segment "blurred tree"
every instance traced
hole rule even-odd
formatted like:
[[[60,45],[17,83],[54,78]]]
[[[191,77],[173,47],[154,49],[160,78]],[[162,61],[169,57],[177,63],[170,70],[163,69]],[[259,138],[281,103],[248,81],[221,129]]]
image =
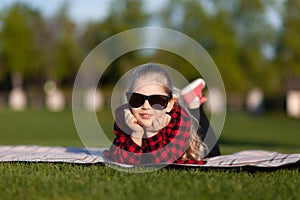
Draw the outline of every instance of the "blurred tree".
[[[57,13],[54,18],[48,20],[47,28],[49,40],[48,47],[46,47],[47,54],[45,56],[47,61],[45,65],[46,69],[47,79],[50,79],[54,81],[58,84],[60,84],[65,81],[69,81],[73,82],[77,71],[80,65],[80,52],[78,44],[75,42],[76,38],[75,32],[76,30],[76,24],[69,18],[68,13],[68,4],[64,3]]]
[[[37,22],[39,22],[41,17],[39,12],[30,8],[24,4],[16,3],[12,7],[8,9],[3,16],[2,21],[0,52],[3,66],[7,68],[11,76],[13,87],[22,87],[24,78],[30,78],[34,77],[39,71],[41,64],[41,60],[39,54],[36,38],[36,32],[34,31],[37,26]]]
[[[147,24],[149,17],[146,13],[143,7],[143,1],[135,0],[126,0],[121,2],[117,0],[113,0],[111,3],[110,8],[110,14],[103,24],[104,31],[108,34],[116,34],[129,29],[141,27],[147,25]],[[109,30],[107,29],[109,26]]]
[[[274,89],[274,85],[268,81],[271,80],[265,78],[267,72],[268,76],[272,77],[277,70],[270,70],[271,66],[269,61],[264,54],[263,50],[265,46],[273,43],[276,33],[271,25],[267,20],[265,12],[265,6],[264,1],[259,0],[247,1],[240,0],[236,0],[234,5],[232,9],[232,25],[235,30],[236,34],[236,39],[238,43],[239,47],[239,63],[243,70],[245,74],[247,74],[249,83],[247,88],[250,88],[254,86],[258,86],[266,91]]]
[[[100,28],[103,22],[101,21],[90,21],[85,25],[84,29],[79,38],[79,44],[81,48],[80,48],[82,52],[83,55],[87,55],[88,53],[105,39],[108,37],[102,29]]]
[[[85,51],[84,53],[86,54],[103,41],[108,38],[123,31],[144,26],[148,23],[148,17],[143,8],[143,2],[138,0],[127,0],[121,1],[113,0],[110,5],[110,11],[108,16],[103,21],[99,22],[92,22],[88,23],[87,27],[81,38],[81,45]],[[111,67],[108,67],[101,79],[101,83],[105,85],[116,82],[122,74],[132,67],[139,63],[138,59],[135,55],[137,54],[129,54],[119,59],[112,63]],[[114,54],[116,50],[112,47],[107,50],[107,55],[109,56]],[[120,41],[120,45],[125,44],[131,41]]]
[[[199,3],[195,1],[190,1],[170,0],[169,4],[159,13],[160,16],[158,20],[160,20],[163,27],[166,27],[183,33],[187,35],[198,42],[207,50],[210,41],[206,40],[205,36],[207,32],[206,26],[208,23],[208,19],[206,14]],[[155,58],[170,66],[174,68],[186,77],[190,81],[200,76],[199,72],[189,63],[182,58],[178,55],[166,54],[162,54],[161,50],[156,52]],[[174,44],[178,44],[178,48],[182,45],[179,41],[174,38]]]
[[[0,82],[4,80],[6,75],[7,75],[7,71],[5,67],[4,68],[3,58],[1,58],[2,57],[1,53],[0,54]],[[1,37],[1,31],[0,34],[0,42],[2,40]],[[0,52],[1,52],[1,47],[0,48]]]
[[[281,69],[281,76],[285,82],[287,78],[297,75],[300,76],[300,65],[299,67],[300,59],[300,2],[292,0],[287,0],[284,5],[285,5],[285,11],[283,14],[283,22],[282,27],[280,30],[278,38],[278,42],[276,46],[276,55],[274,60],[276,65],[277,63]]]
[[[245,86],[245,77],[242,70],[240,69],[238,61],[238,47],[235,38],[235,33],[230,20],[229,14],[222,10],[215,13],[210,13],[206,11],[201,2],[196,0],[188,1],[172,0],[169,5],[162,13],[162,20],[164,25],[173,29],[175,29],[186,34],[201,44],[210,55],[216,64],[224,80],[227,91],[235,92],[243,90]],[[179,69],[188,79],[195,79],[198,75],[189,67],[184,66]]]
[[[230,22],[228,13],[220,9],[215,15],[210,18],[209,28],[209,32],[207,36],[211,41],[211,45],[208,50],[220,71],[228,94],[233,93],[241,92],[245,90],[246,85],[247,81],[247,77],[245,76],[244,72],[241,68],[238,58],[239,52],[238,44],[236,40],[236,34]]]

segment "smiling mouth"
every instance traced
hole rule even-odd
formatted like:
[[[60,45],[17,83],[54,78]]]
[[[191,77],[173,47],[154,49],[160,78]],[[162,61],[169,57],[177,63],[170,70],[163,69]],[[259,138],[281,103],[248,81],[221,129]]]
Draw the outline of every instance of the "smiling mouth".
[[[150,119],[151,117],[151,115],[149,114],[140,114],[141,118],[144,119]]]

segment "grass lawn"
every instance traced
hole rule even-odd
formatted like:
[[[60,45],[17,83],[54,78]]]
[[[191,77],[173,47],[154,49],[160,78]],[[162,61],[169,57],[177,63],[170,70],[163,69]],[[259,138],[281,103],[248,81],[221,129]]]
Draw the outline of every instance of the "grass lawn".
[[[235,169],[226,170],[214,169],[186,169],[176,170],[167,168],[152,172],[140,174],[134,174],[117,171],[106,166],[96,165],[85,165],[45,163],[0,163],[0,199],[234,199],[300,199],[300,182],[299,169],[295,168],[272,171],[254,171]],[[259,117],[254,117],[241,113],[228,113],[223,131],[220,139],[222,153],[227,154],[246,149],[254,149],[273,150],[285,153],[300,153],[300,121],[288,118],[283,114],[269,114]],[[30,110],[22,112],[13,112],[2,108],[0,112],[0,145],[34,144],[36,145],[83,146],[75,130],[71,111],[53,113],[42,110]],[[100,123],[105,132],[111,133],[112,119],[110,112],[106,111],[98,114]],[[112,134],[107,136],[112,138]]]

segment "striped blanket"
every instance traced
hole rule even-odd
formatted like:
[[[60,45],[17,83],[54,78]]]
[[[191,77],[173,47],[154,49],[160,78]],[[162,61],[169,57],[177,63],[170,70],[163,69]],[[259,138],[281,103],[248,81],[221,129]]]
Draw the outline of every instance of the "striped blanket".
[[[59,162],[83,164],[94,164],[98,163],[107,164],[113,164],[125,167],[132,167],[129,165],[122,165],[112,162],[103,155],[103,148],[92,148],[88,149],[84,148],[80,148],[49,146],[26,146],[20,145],[18,146],[0,146],[0,162],[12,162],[16,161],[21,162]],[[284,154],[276,152],[260,150],[247,150],[245,151],[241,151],[233,154],[214,157],[205,159],[206,164],[202,165],[197,165],[183,164],[184,167],[195,167],[228,168],[248,166],[267,168],[281,167],[293,165],[300,167],[300,154]],[[171,166],[175,166],[179,164],[171,164]]]

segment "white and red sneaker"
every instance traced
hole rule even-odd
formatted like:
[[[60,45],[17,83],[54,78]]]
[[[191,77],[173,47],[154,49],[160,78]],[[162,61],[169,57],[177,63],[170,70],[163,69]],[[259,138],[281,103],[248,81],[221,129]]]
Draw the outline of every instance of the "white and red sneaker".
[[[207,101],[207,98],[202,96],[202,90],[203,90],[205,86],[205,82],[203,79],[199,78],[195,80],[181,90],[180,95],[181,97],[190,109],[192,109],[199,108],[201,104],[202,104]]]

